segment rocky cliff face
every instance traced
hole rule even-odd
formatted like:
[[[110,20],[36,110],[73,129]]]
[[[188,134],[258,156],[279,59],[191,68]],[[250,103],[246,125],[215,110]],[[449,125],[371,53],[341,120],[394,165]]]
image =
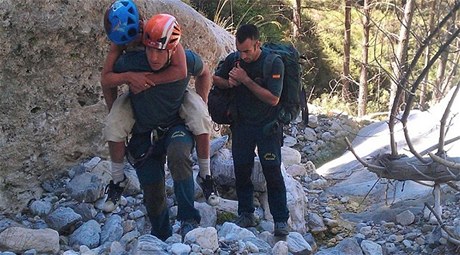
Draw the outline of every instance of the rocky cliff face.
[[[107,113],[100,87],[100,74],[108,45],[102,24],[102,15],[112,0],[91,1],[79,0],[41,0],[37,1],[21,0],[0,0],[0,58],[2,62],[0,68],[0,213],[8,213],[20,210],[33,198],[39,197],[42,191],[40,185],[44,180],[58,176],[70,165],[95,155],[108,155],[101,133],[102,124]],[[198,52],[213,69],[218,60],[234,47],[233,37],[179,0],[138,0],[137,4],[146,17],[161,12],[169,13],[176,16],[184,32],[182,44]]]

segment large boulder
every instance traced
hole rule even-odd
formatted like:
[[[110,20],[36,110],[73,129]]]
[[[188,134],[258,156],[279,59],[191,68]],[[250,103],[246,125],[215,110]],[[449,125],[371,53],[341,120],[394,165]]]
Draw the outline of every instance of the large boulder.
[[[52,177],[57,177],[69,166],[95,155],[107,157],[107,150],[101,134],[102,125],[107,112],[102,96],[100,84],[100,74],[109,45],[102,26],[102,15],[112,0],[90,1],[81,0],[65,1],[51,1],[8,0],[0,2],[0,58],[3,62],[0,66],[0,149],[0,213],[20,211],[32,198],[39,198],[42,192],[39,184]],[[198,52],[212,69],[234,46],[234,40],[232,36],[179,0],[136,0],[137,4],[146,17],[161,12],[170,13],[176,16],[183,29],[183,45]]]

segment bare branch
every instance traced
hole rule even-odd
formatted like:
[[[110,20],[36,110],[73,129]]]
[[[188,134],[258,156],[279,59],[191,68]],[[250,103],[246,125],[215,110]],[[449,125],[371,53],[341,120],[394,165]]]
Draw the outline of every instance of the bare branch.
[[[426,179],[424,180],[434,181],[434,178],[431,176],[426,174],[421,171],[419,171],[417,166],[408,162],[407,165],[409,165],[412,169],[415,172],[424,178]],[[422,161],[421,161],[422,163],[427,164]],[[453,179],[456,176],[452,176]]]
[[[375,165],[370,164],[361,159],[356,153],[353,148],[350,142],[347,137],[345,137],[345,141],[347,144],[348,148],[350,151],[361,164],[369,169],[373,169],[379,171],[385,171],[386,169],[386,168]]]
[[[460,82],[459,82],[456,87],[451,98],[448,103],[445,110],[443,115],[441,119],[440,134],[438,146],[438,154],[444,154],[444,142],[446,131],[445,133],[446,125],[446,121],[448,117],[453,103],[460,89]]]
[[[360,207],[364,202],[365,200],[376,185],[381,179],[382,178],[378,178],[376,181],[366,194],[362,200],[359,204]]]
[[[429,163],[429,161],[425,161],[425,160],[422,155],[418,153],[415,149],[409,136],[409,133],[407,127],[407,118],[403,123],[402,121],[403,127],[403,131],[405,138],[406,142],[409,147],[410,152],[418,159],[422,162],[425,163]]]
[[[407,99],[406,104],[405,110],[402,116],[401,121],[403,128],[406,141],[412,154],[416,157],[421,161],[423,160],[422,156],[416,151],[411,142],[407,129],[407,120],[412,107],[411,107],[414,101],[415,97],[415,91],[418,87],[418,86],[423,80],[428,71],[438,58],[441,54],[448,46],[460,33],[460,28],[448,39],[448,41],[443,44],[435,55],[431,58],[429,62],[412,86],[412,90]],[[445,128],[445,122],[448,116],[452,102],[456,95],[458,90],[458,85],[456,90],[448,105],[441,121],[441,131],[440,140],[438,144],[440,150],[442,151],[443,145],[443,141],[445,136],[444,132]]]
[[[426,183],[425,181],[411,180],[421,185],[429,187],[434,187],[434,185],[432,184]]]
[[[450,11],[424,40],[421,44],[416,53],[405,73],[400,77],[398,77],[398,86],[395,99],[392,106],[390,113],[389,123],[390,135],[390,144],[392,151],[392,155],[397,155],[396,145],[394,135],[394,127],[397,114],[399,107],[399,96],[402,92],[403,89],[405,89],[407,81],[419,60],[429,43],[439,32],[451,17],[455,15],[457,11],[460,7],[460,1],[457,1]],[[411,95],[415,95],[414,91]],[[420,74],[419,78],[422,76]],[[411,88],[414,89],[414,86]]]
[[[424,155],[425,155],[434,150],[437,148],[437,145],[434,145],[426,149],[419,154]],[[449,144],[457,141],[460,140],[460,136],[459,136],[452,138],[446,141],[445,140],[445,145],[448,145]]]
[[[456,236],[448,229],[446,227],[441,218],[427,202],[424,203],[424,204],[433,214],[438,222],[439,226],[446,232],[448,236],[447,237],[448,241],[449,241],[457,245],[460,245],[460,240],[456,238]]]
[[[402,116],[402,120],[407,120],[407,118],[410,112],[415,96],[416,90],[417,90],[420,83],[421,83],[431,67],[448,47],[457,37],[460,33],[460,28],[459,28],[442,44],[436,53],[430,60],[420,74],[416,80],[413,84],[407,100],[406,101],[406,107],[404,112]],[[460,5],[460,0],[458,3],[459,7]]]
[[[460,171],[460,163],[456,163],[456,162],[449,161],[438,156],[432,153],[428,153],[432,160],[449,168],[459,169]]]
[[[460,188],[456,183],[452,182],[447,182],[446,184],[452,188],[453,189],[457,191],[460,191]]]

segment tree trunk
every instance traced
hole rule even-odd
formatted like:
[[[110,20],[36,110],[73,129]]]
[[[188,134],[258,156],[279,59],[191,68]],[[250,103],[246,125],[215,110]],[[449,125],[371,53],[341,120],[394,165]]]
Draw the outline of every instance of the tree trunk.
[[[350,42],[351,38],[350,34],[351,30],[351,0],[345,0],[345,7],[344,11],[345,15],[345,20],[344,43],[344,54],[342,80],[341,82],[342,86],[342,99],[345,101],[350,101],[350,90],[349,92],[350,81],[349,77],[350,73],[349,68],[350,70],[349,64],[350,66]]]
[[[438,65],[438,69],[437,69],[435,85],[434,92],[434,98],[435,102],[439,102],[443,97],[446,90],[444,87],[447,82],[445,82],[446,80],[445,73],[450,50],[450,44],[442,53],[439,60]],[[447,34],[446,37],[447,38],[455,31],[456,27],[455,22],[456,24],[456,15],[453,17],[451,25]]]
[[[425,76],[424,81],[421,85],[420,91],[420,95],[419,104],[422,110],[424,110],[428,108],[427,101],[426,103],[427,86],[429,82],[429,76]],[[438,17],[436,0],[432,0],[431,3],[430,9],[429,28],[428,34],[429,34],[433,31],[434,27],[434,23],[435,17]],[[425,57],[425,65],[426,67],[430,59],[430,46],[429,44],[426,48]]]
[[[397,104],[399,106],[404,96],[403,90],[399,90],[402,92],[400,95],[396,95],[399,80],[404,75],[407,70],[408,65],[407,60],[407,52],[409,40],[412,19],[413,15],[413,11],[415,3],[415,0],[407,0],[404,10],[404,14],[400,30],[398,47],[393,65],[394,79],[392,80],[390,96],[390,111],[393,104]]]
[[[441,183],[445,183],[451,181],[460,181],[460,169],[449,168],[439,163],[435,162],[429,157],[423,157],[429,162],[428,164],[421,162],[416,157],[405,157],[398,159],[391,159],[388,153],[373,160],[372,164],[386,168],[385,170],[368,168],[369,171],[376,173],[379,177],[398,180],[402,181],[406,180],[425,181],[433,181]],[[446,160],[453,162],[460,163],[460,157],[447,157]]]
[[[400,31],[398,48],[395,62],[393,67],[395,75],[394,79],[391,86],[390,97],[390,115],[389,128],[391,133],[394,133],[395,117],[402,101],[402,96],[404,93],[404,88],[402,87],[398,90],[398,86],[407,86],[403,80],[404,84],[399,84],[399,81],[402,81],[402,78],[406,78],[407,60],[407,50],[411,24],[413,13],[414,4],[414,0],[408,0],[405,7],[404,16],[401,26]],[[397,148],[393,135],[391,135],[390,140],[391,154],[395,157],[398,155]]]
[[[434,100],[435,102],[439,102],[442,97],[442,85],[444,81],[446,67],[447,63],[448,55],[448,49],[441,54],[438,64],[436,75],[434,90]]]
[[[301,0],[297,0],[293,1],[293,38],[298,38],[299,34],[299,32],[301,29]]]
[[[367,102],[368,94],[368,84],[367,80],[368,74],[367,76],[368,70],[368,55],[369,41],[370,19],[370,9],[369,4],[370,0],[364,0],[363,13],[364,11],[363,22],[363,40],[362,44],[363,48],[362,55],[362,60],[360,78],[359,84],[358,107],[358,117],[363,117],[366,113]]]

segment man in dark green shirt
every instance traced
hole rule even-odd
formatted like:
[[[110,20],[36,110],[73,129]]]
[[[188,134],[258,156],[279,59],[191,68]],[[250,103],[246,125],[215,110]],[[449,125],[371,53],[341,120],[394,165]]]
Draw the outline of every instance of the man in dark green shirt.
[[[271,72],[264,78],[263,67],[265,58],[271,53],[260,47],[259,34],[257,27],[249,24],[241,26],[236,33],[236,42],[237,52],[231,53],[220,66],[213,77],[213,83],[223,89],[234,89],[237,112],[237,119],[231,124],[232,138],[232,150],[235,174],[239,217],[235,223],[242,227],[249,227],[257,224],[253,213],[254,209],[253,198],[254,188],[250,178],[254,164],[255,148],[257,147],[260,160],[267,183],[268,198],[270,211],[273,216],[275,227],[274,235],[283,236],[288,235],[288,228],[287,221],[289,217],[289,212],[287,208],[286,190],[280,167],[281,163],[281,148],[283,136],[281,125],[277,124],[278,109],[277,105],[283,88],[284,64],[280,58],[275,59]]]

